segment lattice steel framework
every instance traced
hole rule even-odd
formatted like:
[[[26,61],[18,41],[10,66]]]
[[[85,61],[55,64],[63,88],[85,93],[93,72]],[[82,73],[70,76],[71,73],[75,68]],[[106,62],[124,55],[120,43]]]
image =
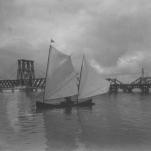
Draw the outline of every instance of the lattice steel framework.
[[[34,61],[30,60],[19,59],[18,62],[17,76],[17,80],[24,80],[31,79],[35,79],[34,63]]]

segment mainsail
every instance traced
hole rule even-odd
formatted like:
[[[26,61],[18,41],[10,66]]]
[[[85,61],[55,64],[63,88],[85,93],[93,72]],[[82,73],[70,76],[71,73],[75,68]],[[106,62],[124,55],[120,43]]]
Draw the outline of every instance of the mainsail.
[[[108,90],[109,85],[107,81],[89,64],[86,59],[84,55],[83,58],[83,60],[81,73],[79,89],[79,99],[82,99],[97,95],[102,94],[107,92]]]
[[[76,74],[74,71],[73,64],[72,66],[71,56],[65,54],[59,51],[53,47],[51,47],[51,54],[49,59],[50,59],[48,66],[47,74],[45,91],[45,95],[44,96],[45,100],[55,99],[62,98],[75,95],[77,94],[77,90],[76,79]]]

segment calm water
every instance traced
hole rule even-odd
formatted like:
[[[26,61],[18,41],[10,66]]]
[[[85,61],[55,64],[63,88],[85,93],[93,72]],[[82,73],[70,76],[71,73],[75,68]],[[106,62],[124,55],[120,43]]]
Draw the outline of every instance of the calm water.
[[[136,93],[134,94],[125,94],[121,93],[117,95],[105,95],[94,98],[94,102],[97,104],[93,108],[89,108],[66,110],[50,110],[41,112],[36,110],[35,106],[36,94],[32,94],[21,92],[6,92],[0,94],[0,151],[70,151],[136,151],[151,151],[151,95],[145,96]]]

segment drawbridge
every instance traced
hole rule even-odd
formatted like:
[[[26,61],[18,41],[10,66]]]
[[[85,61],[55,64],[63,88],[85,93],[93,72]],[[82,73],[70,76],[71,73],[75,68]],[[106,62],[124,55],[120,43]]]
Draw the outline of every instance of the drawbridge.
[[[140,77],[133,81],[129,83],[124,83],[115,78],[107,78],[106,80],[110,82],[109,92],[113,93],[117,93],[120,89],[121,90],[124,92],[131,92],[135,89],[141,89],[139,90],[143,93],[149,93],[149,91],[151,87],[151,77],[145,77],[144,74],[144,68],[142,68],[142,72],[141,77]]]

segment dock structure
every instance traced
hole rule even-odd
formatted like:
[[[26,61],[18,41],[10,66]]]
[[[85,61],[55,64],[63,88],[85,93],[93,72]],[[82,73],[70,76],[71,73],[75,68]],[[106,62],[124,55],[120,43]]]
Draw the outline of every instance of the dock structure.
[[[36,78],[35,76],[34,65],[34,61],[30,60],[19,59],[18,61],[17,78],[13,80],[8,79],[2,80],[0,80],[0,91],[10,89],[14,90],[15,89],[31,89],[29,90],[43,89],[45,85],[45,78]]]
[[[151,77],[145,77],[144,74],[144,68],[142,68],[142,73],[140,78],[139,76],[139,78],[135,80],[130,83],[123,83],[115,78],[111,78],[105,79],[110,82],[109,92],[112,93],[116,93],[120,90],[122,90],[124,92],[131,92],[135,89],[141,89],[139,90],[143,93],[149,93],[149,91],[151,87]]]

